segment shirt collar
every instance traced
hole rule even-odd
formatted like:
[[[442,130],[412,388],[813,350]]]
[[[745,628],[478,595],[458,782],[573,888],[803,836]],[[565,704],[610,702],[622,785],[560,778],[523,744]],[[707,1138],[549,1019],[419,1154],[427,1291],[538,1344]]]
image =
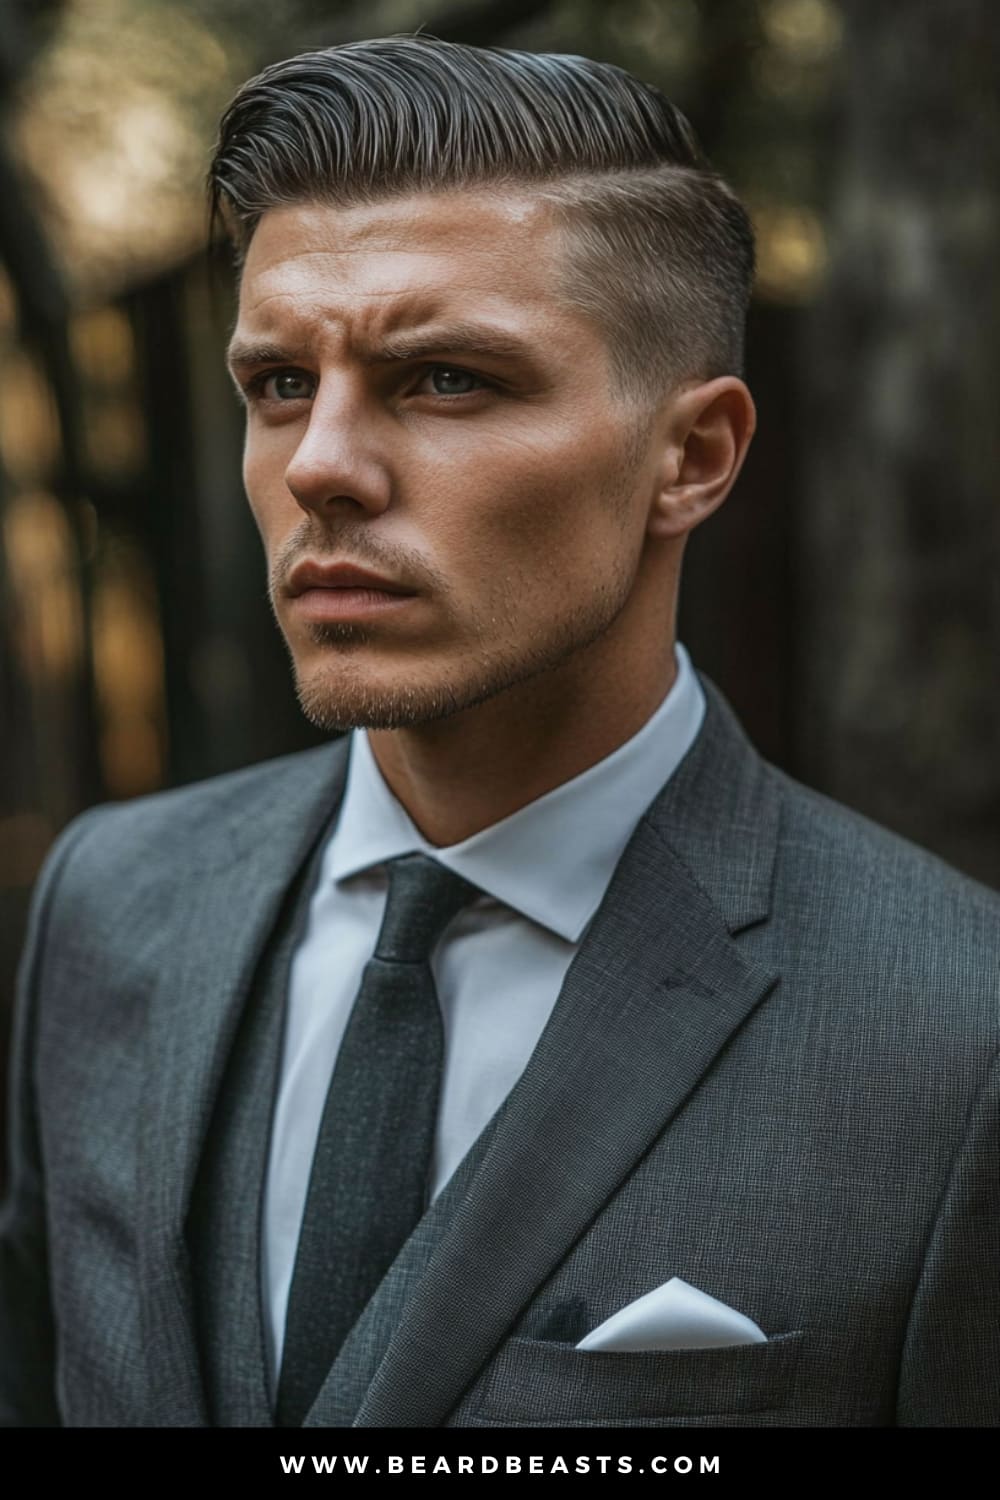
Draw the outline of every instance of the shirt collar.
[[[423,838],[380,774],[365,732],[352,733],[348,779],[339,817],[325,854],[323,880],[341,881],[405,853],[423,851],[477,886],[484,892],[569,941],[576,942],[599,905],[616,866],[642,814],[675,771],[697,736],[705,713],[705,697],[683,646],[676,646],[677,676],[665,700],[637,733],[608,756],[575,777],[462,842],[446,847],[434,847]]]

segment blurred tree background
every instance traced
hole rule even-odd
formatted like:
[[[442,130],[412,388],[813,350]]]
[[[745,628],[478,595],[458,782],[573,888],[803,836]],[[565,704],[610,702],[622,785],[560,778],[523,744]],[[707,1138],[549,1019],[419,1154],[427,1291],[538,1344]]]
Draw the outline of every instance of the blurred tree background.
[[[980,878],[1000,885],[1000,547],[997,394],[1000,353],[998,52],[1000,9],[979,0],[580,0],[283,0],[0,0],[0,716],[0,1011],[8,1004],[31,884],[52,837],[83,806],[196,779],[316,741],[295,703],[288,662],[267,605],[263,559],[240,484],[241,415],[221,363],[232,312],[225,268],[207,263],[202,180],[219,113],[238,84],[268,62],[314,46],[417,28],[459,41],[588,54],[622,64],[659,85],[690,115],[711,157],[751,206],[759,238],[760,274],[751,323],[750,383],[760,406],[760,431],[736,494],[690,545],[680,636],[732,700],[762,751],[789,771],[941,853]]]

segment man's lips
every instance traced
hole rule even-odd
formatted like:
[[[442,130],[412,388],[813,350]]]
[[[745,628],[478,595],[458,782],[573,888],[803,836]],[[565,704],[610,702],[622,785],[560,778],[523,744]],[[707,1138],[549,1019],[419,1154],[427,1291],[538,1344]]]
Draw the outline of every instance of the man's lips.
[[[327,622],[364,619],[379,614],[396,611],[417,599],[416,591],[405,587],[397,581],[348,563],[322,564],[305,560],[293,568],[288,578],[287,589],[296,613],[310,623],[321,624]]]
[[[294,598],[312,590],[353,591],[361,590],[369,592],[399,596],[411,596],[415,592],[395,580],[384,577],[361,567],[346,563],[323,564],[305,560],[293,568],[288,579],[287,590]]]

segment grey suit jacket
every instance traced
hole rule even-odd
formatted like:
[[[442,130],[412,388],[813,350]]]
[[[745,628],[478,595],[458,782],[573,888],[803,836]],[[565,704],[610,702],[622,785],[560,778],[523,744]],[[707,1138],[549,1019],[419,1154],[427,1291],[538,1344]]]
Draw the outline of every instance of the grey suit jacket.
[[[931,857],[791,781],[759,759],[718,694],[708,684],[709,715],[694,748],[639,823],[570,970],[556,1008],[520,1081],[399,1256],[329,1374],[307,1425],[992,1425],[1000,1422],[1000,900]],[[215,1094],[244,999],[282,898],[319,830],[335,815],[344,782],[345,744],[336,743],[190,787],[85,814],[62,835],[39,880],[21,975],[15,1053],[12,1179],[0,1243],[0,1410],[11,1423],[203,1425],[207,1418],[184,1225]],[[573,1346],[583,1332],[675,1275],[755,1319],[767,1343],[705,1350],[582,1353]]]

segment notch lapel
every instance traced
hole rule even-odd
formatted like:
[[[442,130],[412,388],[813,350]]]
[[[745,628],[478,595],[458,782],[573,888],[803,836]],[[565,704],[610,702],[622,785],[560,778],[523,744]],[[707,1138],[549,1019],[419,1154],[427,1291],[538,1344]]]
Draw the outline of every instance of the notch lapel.
[[[705,683],[710,708],[700,736],[677,773],[640,821],[566,977],[558,1002],[524,1073],[489,1128],[493,1138],[400,1320],[355,1421],[362,1426],[439,1426],[542,1284],[683,1104],[735,1030],[774,987],[778,976],[746,959],[733,935],[767,915],[780,800],[775,780],[745,739],[720,697]]]
[[[190,1269],[183,1237],[184,1222],[204,1137],[239,1018],[258,961],[289,888],[323,828],[333,817],[343,792],[347,755],[346,739],[262,769],[261,779],[236,814],[208,836],[211,842],[190,875],[170,916],[171,947],[150,1006],[147,1027],[144,1103],[139,1152],[139,1264],[142,1326],[149,1371],[147,1425],[204,1426],[208,1420],[195,1337]]]

